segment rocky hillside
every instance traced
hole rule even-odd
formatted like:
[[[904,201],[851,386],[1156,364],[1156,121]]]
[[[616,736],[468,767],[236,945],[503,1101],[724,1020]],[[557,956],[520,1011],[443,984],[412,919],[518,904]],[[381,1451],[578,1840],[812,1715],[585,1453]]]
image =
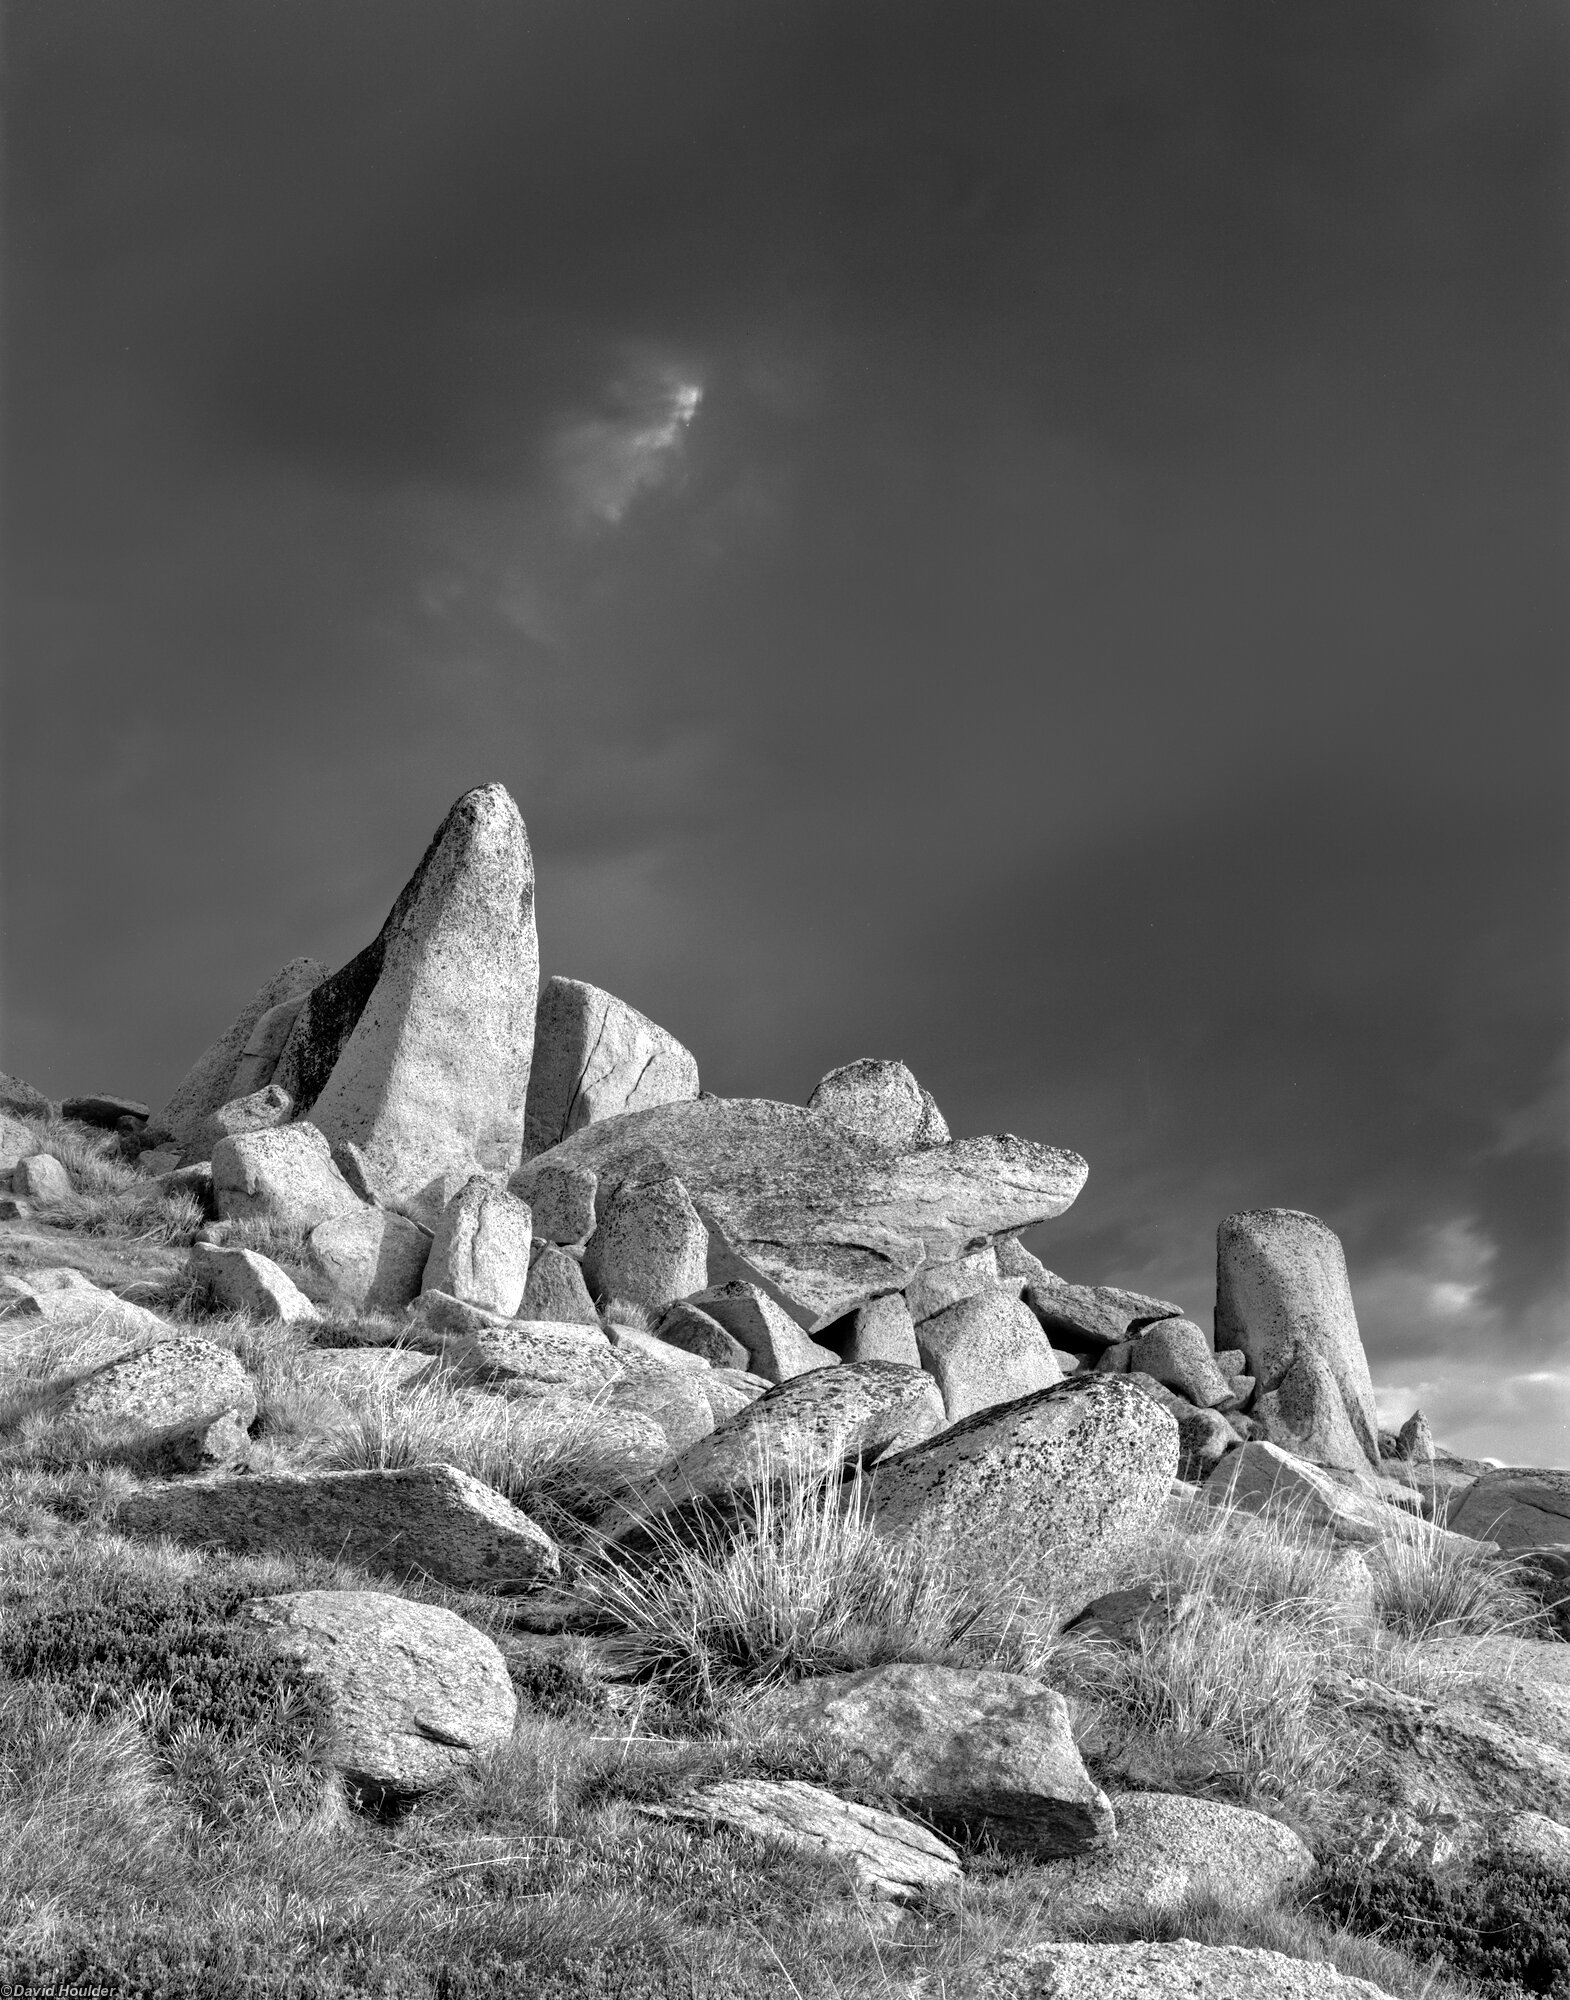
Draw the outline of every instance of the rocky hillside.
[[[958,1137],[903,1062],[862,1058],[824,1076],[804,1106],[707,1094],[694,1055],[616,995],[538,970],[531,849],[513,799],[489,785],[456,802],[372,943],[338,971],[296,958],[255,994],[159,1109],[106,1093],[56,1103],[0,1078],[0,1748],[4,1964],[16,1980],[163,1994],[1501,1994],[1570,1989],[1570,1473],[1479,1465],[1437,1450],[1421,1418],[1381,1434],[1340,1241],[1317,1217],[1259,1209],[1219,1222],[1214,1312],[1054,1273],[1019,1240],[1073,1203],[1089,1170],[1075,1153],[1010,1134]]]

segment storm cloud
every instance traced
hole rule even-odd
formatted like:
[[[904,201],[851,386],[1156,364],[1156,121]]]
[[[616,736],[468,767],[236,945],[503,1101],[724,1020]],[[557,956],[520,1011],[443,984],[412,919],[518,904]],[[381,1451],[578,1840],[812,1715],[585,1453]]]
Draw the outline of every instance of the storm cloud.
[[[1209,1315],[1215,1222],[1237,1206],[1308,1207],[1343,1234],[1375,1378],[1391,1415],[1422,1399],[1451,1441],[1507,1457],[1570,1462],[1566,1170],[1565,186],[1564,17],[1549,4],[1120,5],[482,5],[476,0],[13,2],[7,13],[5,1065],[53,1091],[112,1087],[157,1101],[263,977],[297,952],[340,963],[370,937],[452,798],[496,778],[519,798],[536,852],[544,967],[607,984],[689,1042],[713,1090],[804,1099],[824,1069],[861,1054],[904,1056],[961,1131],[1012,1129],[1086,1154],[1087,1191],[1034,1245],[1065,1276],[1137,1284]]]

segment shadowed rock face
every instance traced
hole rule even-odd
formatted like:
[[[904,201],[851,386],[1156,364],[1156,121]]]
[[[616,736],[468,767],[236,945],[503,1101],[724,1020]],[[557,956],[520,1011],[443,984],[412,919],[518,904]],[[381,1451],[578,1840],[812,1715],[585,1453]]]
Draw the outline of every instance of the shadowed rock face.
[[[442,1172],[484,1168],[510,1172],[520,1158],[533,1037],[538,968],[532,856],[519,810],[503,787],[494,784],[469,792],[454,805],[372,945],[315,989],[295,1020],[273,1079],[336,1147],[354,1144],[378,1199],[395,1206],[408,1202]]]
[[[963,1139],[901,1155],[871,1143],[837,1122],[801,1107],[762,1100],[710,1099],[625,1114],[586,1127],[522,1168],[513,1178],[513,1190],[529,1200],[534,1178],[548,1166],[591,1167],[604,1190],[653,1153],[666,1161],[730,1251],[759,1273],[811,1333],[873,1297],[904,1288],[923,1264],[951,1260],[984,1240],[1058,1216],[1075,1200],[1089,1170],[1079,1155],[1008,1136]]]
[[[262,1475],[145,1486],[128,1498],[115,1518],[122,1532],[147,1536],[169,1535],[197,1546],[223,1546],[242,1554],[306,1546],[318,1554],[398,1576],[416,1573],[466,1589],[519,1589],[556,1577],[560,1566],[555,1544],[536,1523],[474,1477],[446,1465],[428,1465],[401,1469]]]
[[[200,1145],[207,1119],[229,1100],[246,1092],[235,1089],[234,1080],[253,1033],[263,1017],[281,1005],[299,998],[325,977],[326,968],[308,957],[291,960],[257,991],[225,1033],[204,1052],[178,1086],[151,1126],[158,1132],[167,1134],[184,1150]]]
[[[1040,1857],[1074,1855],[1110,1840],[1116,1830],[1111,1804],[1083,1767],[1063,1696],[1024,1675],[996,1671],[902,1664],[818,1677],[769,1694],[745,1716],[749,1733],[777,1733],[835,1747],[882,1790],[932,1823],[990,1835],[1001,1848]]]

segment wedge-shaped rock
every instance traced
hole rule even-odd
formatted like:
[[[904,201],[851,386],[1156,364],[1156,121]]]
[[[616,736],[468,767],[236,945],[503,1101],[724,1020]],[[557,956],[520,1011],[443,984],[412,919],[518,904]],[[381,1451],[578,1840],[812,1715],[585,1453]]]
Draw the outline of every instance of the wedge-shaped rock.
[[[78,1422],[90,1436],[119,1447],[138,1439],[149,1441],[198,1425],[208,1434],[204,1454],[217,1463],[235,1457],[245,1445],[247,1428],[257,1413],[252,1379],[232,1351],[195,1336],[172,1334],[140,1352],[113,1360],[83,1375],[51,1384],[51,1398],[60,1412]]]
[[[303,1547],[331,1560],[342,1559],[373,1571],[397,1576],[417,1574],[467,1590],[518,1589],[557,1577],[560,1563],[554,1542],[535,1522],[480,1481],[452,1467],[438,1464],[389,1471],[365,1470],[292,1475],[270,1474],[146,1487],[122,1502],[115,1524],[124,1533],[151,1536],[167,1535],[194,1546],[222,1546],[243,1554]]]
[[[511,1317],[520,1311],[528,1278],[533,1223],[528,1206],[485,1176],[473,1176],[444,1211],[424,1265],[421,1288],[440,1291]]]
[[[42,1203],[56,1202],[68,1198],[73,1191],[69,1174],[59,1159],[48,1153],[35,1153],[21,1159],[11,1171],[11,1189],[16,1195]]]
[[[323,1303],[333,1314],[346,1318],[369,1313],[395,1314],[403,1311],[420,1292],[431,1248],[431,1237],[415,1223],[400,1214],[359,1204],[348,1211],[331,1217],[310,1230],[306,1251],[316,1275]]]
[[[902,1061],[863,1058],[828,1073],[816,1086],[807,1108],[833,1119],[874,1144],[896,1151],[913,1150],[927,1118],[927,1098],[914,1075]]]
[[[608,1410],[636,1412],[657,1422],[669,1445],[669,1457],[673,1460],[713,1434],[716,1422],[712,1406],[697,1375],[651,1359],[633,1347],[621,1346],[615,1351],[624,1371],[603,1397]]]
[[[188,1158],[199,1157],[204,1124],[213,1113],[236,1096],[246,1094],[246,1087],[235,1088],[235,1077],[254,1030],[264,1015],[281,1004],[301,998],[328,973],[326,967],[307,957],[289,961],[257,991],[225,1033],[202,1054],[151,1123],[152,1130],[170,1136]]]
[[[1412,1497],[1394,1483],[1342,1484],[1319,1466],[1297,1458],[1265,1440],[1256,1440],[1227,1455],[1207,1478],[1203,1489],[1210,1500],[1257,1513],[1271,1513],[1331,1531],[1344,1542],[1365,1545],[1393,1536],[1444,1537],[1446,1531],[1415,1518],[1398,1501]],[[1382,1484],[1389,1497],[1374,1489]]]
[[[944,1264],[924,1265],[905,1289],[904,1295],[912,1320],[919,1323],[972,1296],[998,1289],[1001,1281],[996,1251],[990,1244]],[[1011,1288],[1016,1298],[1021,1288],[1016,1284]]]
[[[1109,1919],[1127,1922],[1179,1914],[1191,1897],[1204,1894],[1241,1913],[1268,1907],[1307,1883],[1315,1868],[1313,1856],[1295,1832],[1266,1815],[1224,1803],[1162,1793],[1132,1793],[1118,1801],[1116,1845],[1100,1851],[1046,1865],[1040,1881],[1045,1896],[1072,1920]]]
[[[1217,1240],[1216,1346],[1242,1348],[1260,1390],[1253,1413],[1282,1444],[1327,1463],[1359,1468],[1378,1461],[1378,1435],[1371,1381],[1354,1309],[1341,1240],[1319,1218],[1290,1209],[1237,1212],[1220,1223]]]
[[[1065,1593],[1076,1577],[1088,1578],[1081,1606],[1099,1586],[1091,1574],[1106,1553],[1155,1522],[1166,1503],[1178,1462],[1178,1432],[1174,1420],[1118,1377],[1076,1376],[1044,1392],[973,1415],[931,1439],[880,1463],[869,1480],[869,1504],[878,1530],[892,1536],[939,1535],[957,1556],[985,1564],[1000,1539],[1010,1546],[1025,1522],[1034,1541],[1053,1551]],[[1064,1615],[1081,1607],[1064,1601]]]
[[[364,1207],[334,1163],[325,1136],[313,1124],[301,1122],[269,1130],[251,1132],[223,1138],[214,1149],[212,1163],[214,1197],[221,1219],[265,1218],[286,1226],[308,1231],[328,1218]]]
[[[293,1324],[318,1321],[321,1316],[317,1308],[279,1265],[258,1253],[209,1243],[193,1244],[188,1261],[188,1272],[223,1309]]]
[[[20,1119],[49,1119],[52,1111],[50,1100],[33,1086],[19,1078],[0,1071],[0,1114],[11,1114]]]
[[[548,1242],[533,1260],[517,1316],[524,1319],[598,1326],[599,1319],[579,1263],[574,1258]]]
[[[1047,1389],[1063,1378],[1048,1338],[1033,1314],[1021,1301],[1000,1287],[968,1297],[916,1325],[915,1336],[923,1365],[938,1383],[950,1423],[975,1413]]]
[[[656,1161],[622,1179],[602,1208],[599,1223],[584,1252],[584,1274],[593,1291],[605,1301],[622,1300],[654,1310],[703,1289],[708,1277],[708,1230],[679,1179],[663,1162]]]
[[[250,1094],[229,1100],[205,1120],[198,1137],[197,1148],[204,1157],[210,1157],[213,1150],[223,1138],[255,1131],[272,1129],[290,1123],[294,1113],[293,1099],[285,1092],[272,1084]]]
[[[1053,1277],[1047,1284],[1028,1276],[1023,1297],[1056,1345],[1075,1350],[1096,1352],[1124,1342],[1130,1334],[1162,1319],[1182,1317],[1182,1308],[1145,1295],[1109,1286],[1088,1287],[1067,1284]]]
[[[1271,1950],[1229,1945],[1212,1946],[1184,1940],[1175,1943],[1091,1944],[1055,1941],[979,1962],[955,1991],[956,2000],[1390,2000],[1387,1991],[1359,1977],[1342,1974],[1329,1964],[1290,1957]]]
[[[679,1301],[669,1306],[657,1323],[656,1334],[659,1339],[704,1360],[710,1367],[750,1371],[751,1357],[747,1348],[717,1319],[692,1301]]]
[[[701,1387],[708,1400],[717,1427],[748,1407],[766,1392],[766,1386],[748,1375],[731,1369],[710,1368],[701,1379]]]
[[[747,1354],[746,1367],[753,1373],[775,1384],[838,1362],[835,1352],[811,1340],[781,1306],[758,1285],[735,1281],[696,1293],[687,1303],[720,1323]]]
[[[466,794],[454,804],[373,944],[315,989],[294,1023],[273,1080],[289,1092],[334,1145],[350,1140],[359,1147],[377,1197],[394,1206],[413,1199],[442,1171],[513,1170],[521,1155],[538,977],[532,854],[518,809],[502,785],[489,785]]]
[[[536,1242],[575,1248],[585,1245],[596,1229],[597,1176],[592,1170],[567,1167],[544,1167],[531,1176],[531,1204]]]
[[[1050,1287],[1062,1284],[1055,1274],[1049,1271],[1035,1254],[1027,1249],[1013,1236],[999,1237],[993,1247],[1000,1277],[1020,1280],[1021,1285],[1038,1284]]]
[[[1115,1830],[1112,1806],[1087,1772],[1077,1750],[1064,1697],[1034,1679],[1014,1673],[917,1665],[894,1665],[814,1678],[770,1695],[744,1712],[746,1730],[802,1737],[846,1754],[854,1770],[928,1822],[990,1837],[1001,1849],[1038,1858],[1075,1855],[1110,1840]]]
[[[819,1787],[797,1780],[736,1779],[710,1783],[670,1804],[638,1808],[648,1816],[726,1826],[767,1843],[787,1845],[818,1856],[845,1870],[863,1895],[901,1902],[914,1901],[959,1884],[960,1868],[956,1851],[939,1837],[901,1817],[844,1800]]]
[[[919,1367],[921,1359],[911,1314],[903,1294],[894,1293],[866,1302],[855,1310],[843,1355],[847,1362],[884,1361]]]
[[[467,1379],[489,1385],[568,1391],[579,1396],[593,1396],[621,1379],[626,1370],[602,1331],[578,1325],[498,1319],[468,1308],[466,1313],[441,1294],[425,1294],[420,1305],[427,1324],[440,1327],[444,1335],[442,1358]]]
[[[23,1159],[33,1156],[37,1152],[38,1141],[30,1126],[13,1117],[0,1113],[0,1173],[8,1176]]]
[[[276,1652],[304,1664],[325,1692],[328,1714],[326,1754],[348,1782],[370,1802],[412,1798],[441,1784],[473,1763],[478,1754],[509,1741],[519,1706],[504,1658],[493,1642],[452,1610],[374,1591],[308,1590],[252,1601],[245,1613],[266,1627]]]
[[[641,1368],[644,1363],[655,1363],[661,1371],[701,1376],[709,1372],[712,1364],[701,1354],[686,1349],[642,1328],[610,1323],[605,1330],[610,1344],[632,1368]]]
[[[173,1328],[156,1314],[92,1283],[84,1274],[71,1267],[49,1267],[0,1278],[0,1365],[26,1367],[30,1373],[46,1366],[57,1369],[82,1368],[168,1338]]]
[[[587,1125],[624,1113],[697,1098],[699,1085],[696,1059],[672,1035],[613,995],[588,983],[554,976],[540,990],[535,1029],[535,1059],[529,1086],[525,1151],[530,1155],[545,1152]]]
[[[1197,1407],[1142,1372],[1132,1371],[1125,1379],[1170,1412],[1179,1427],[1179,1478],[1195,1484],[1208,1478],[1225,1455],[1236,1448],[1241,1433],[1233,1425],[1230,1416],[1211,1409]]]
[[[1168,1318],[1147,1326],[1133,1343],[1129,1369],[1146,1374],[1199,1408],[1218,1409],[1237,1401],[1233,1385],[1215,1361],[1208,1337],[1196,1323],[1182,1318]]]
[[[514,1180],[515,1191],[530,1200],[533,1179],[547,1167],[580,1166],[614,1179],[651,1151],[662,1156],[730,1251],[773,1286],[808,1332],[818,1331],[873,1296],[905,1288],[923,1263],[950,1261],[981,1240],[1059,1215],[1075,1199],[1089,1169],[1077,1155],[1007,1136],[959,1140],[907,1154],[890,1154],[829,1118],[801,1107],[760,1100],[706,1099],[608,1119],[583,1128],[540,1159],[527,1162]],[[710,1283],[746,1274],[718,1270],[711,1244]]]
[[[1570,1543],[1570,1469],[1510,1467],[1484,1473],[1467,1489],[1459,1505],[1447,1516],[1449,1529],[1475,1538],[1492,1541],[1511,1552]]]
[[[941,1400],[931,1380],[918,1370],[873,1361],[802,1375],[772,1389],[714,1427],[713,1433],[685,1452],[656,1488],[639,1495],[639,1510],[660,1512],[704,1502],[725,1503],[759,1485],[798,1472],[825,1474],[858,1461],[868,1464],[935,1434],[944,1422]],[[629,1509],[621,1505],[600,1525],[613,1531],[626,1523]]]

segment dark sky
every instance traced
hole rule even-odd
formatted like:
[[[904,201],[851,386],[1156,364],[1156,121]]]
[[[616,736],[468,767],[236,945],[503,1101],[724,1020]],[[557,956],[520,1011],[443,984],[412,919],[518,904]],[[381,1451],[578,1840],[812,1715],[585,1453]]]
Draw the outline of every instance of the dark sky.
[[[4,1064],[52,1092],[108,1087],[157,1102],[263,978],[297,952],[339,963],[369,938],[455,795],[498,778],[518,797],[535,845],[543,966],[606,984],[685,1039],[713,1090],[803,1100],[826,1068],[862,1054],[904,1056],[962,1132],[1009,1129],[1085,1153],[1088,1190],[1035,1244],[1065,1276],[1154,1289],[1209,1321],[1216,1221],[1238,1206],[1304,1206],[1341,1232],[1386,1414],[1423,1402],[1450,1441],[1505,1457],[1570,1462],[1567,1174],[1565,399],[1568,19],[1557,0],[1178,0],[604,5],[598,0],[15,0],[7,7]]]

